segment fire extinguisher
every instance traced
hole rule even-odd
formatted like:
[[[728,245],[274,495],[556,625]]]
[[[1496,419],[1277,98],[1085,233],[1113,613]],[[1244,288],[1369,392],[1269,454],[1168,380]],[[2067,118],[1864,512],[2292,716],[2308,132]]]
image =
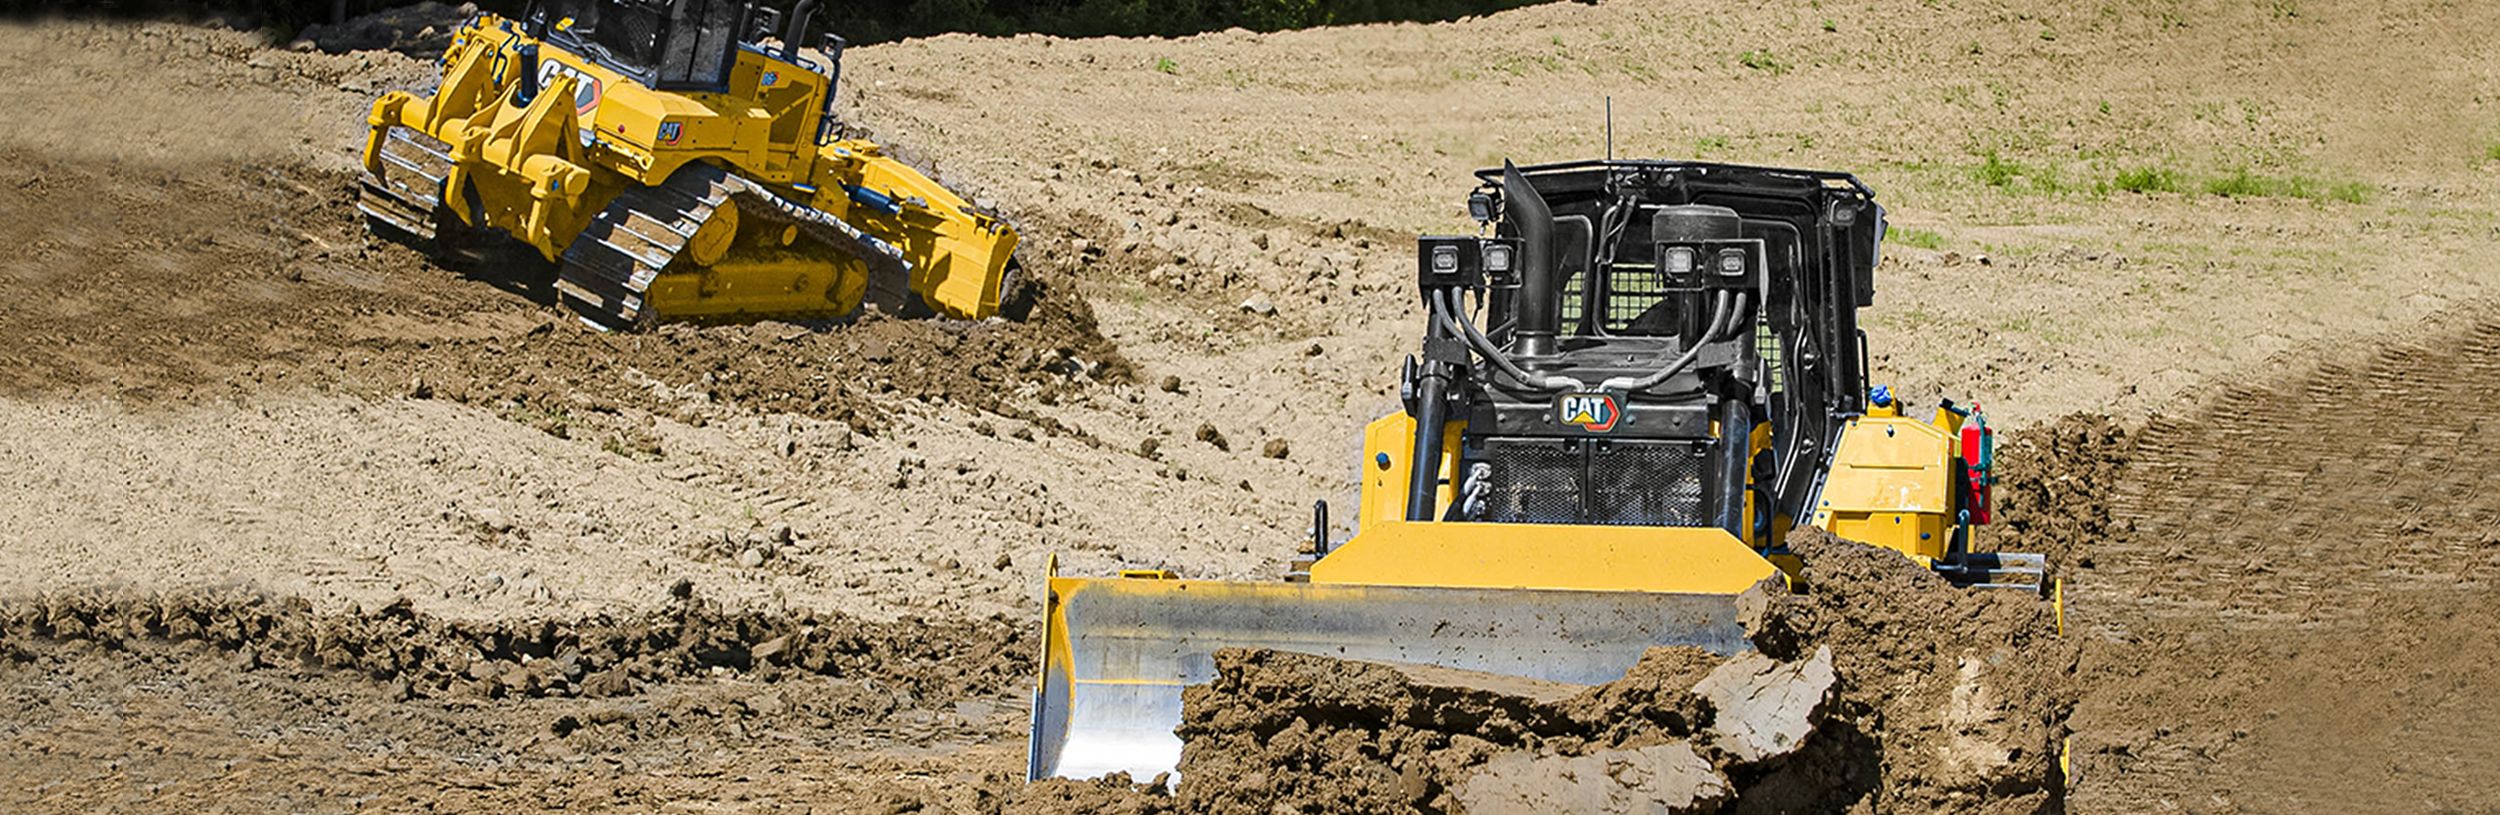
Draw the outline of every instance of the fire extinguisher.
[[[1961,429],[1961,447],[1968,485],[1969,504],[1966,508],[1968,523],[1975,525],[1989,525],[1991,516],[1991,492],[1995,479],[1993,475],[1993,430],[1988,425],[1978,405],[1974,404]]]

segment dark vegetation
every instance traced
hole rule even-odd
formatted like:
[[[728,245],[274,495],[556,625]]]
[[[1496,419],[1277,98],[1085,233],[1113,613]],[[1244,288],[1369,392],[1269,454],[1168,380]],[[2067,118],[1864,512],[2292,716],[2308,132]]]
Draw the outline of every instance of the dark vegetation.
[[[836,32],[859,44],[954,32],[1001,36],[1024,33],[1082,36],[1129,35],[1177,36],[1239,27],[1262,31],[1389,21],[1440,21],[1537,4],[1546,0],[839,0],[818,11]],[[217,18],[241,27],[273,29],[289,37],[302,27],[404,4],[395,0],[0,0],[0,12],[16,15],[63,14],[190,19]],[[524,0],[482,0],[479,7],[511,14],[525,5]],[[789,7],[789,0],[776,0],[772,5]]]

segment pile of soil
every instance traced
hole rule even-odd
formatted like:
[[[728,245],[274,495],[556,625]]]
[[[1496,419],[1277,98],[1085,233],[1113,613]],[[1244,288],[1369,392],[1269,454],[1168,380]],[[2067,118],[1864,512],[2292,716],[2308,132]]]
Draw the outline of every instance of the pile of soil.
[[[1233,649],[1216,653],[1217,679],[1185,690],[1179,786],[1167,793],[1164,777],[1136,789],[1122,776],[1087,782],[1048,781],[1027,790],[1016,810],[1035,813],[1108,810],[1254,815],[1273,812],[1534,812],[1568,801],[1606,802],[1586,811],[1713,812],[1732,795],[1731,777],[1756,777],[1788,755],[1822,709],[1832,683],[1829,653],[1795,664],[1778,664],[1757,654],[1729,661],[1695,647],[1653,648],[1621,681],[1590,687],[1429,666],[1373,663],[1278,651]],[[1642,767],[1641,771],[1588,772],[1612,765]]]
[[[2011,590],[1962,590],[1897,553],[1834,537],[1817,528],[1803,527],[1791,532],[1787,544],[1802,560],[1806,594],[1770,595],[1753,627],[1757,647],[1772,656],[1790,656],[1810,647],[1829,647],[1840,677],[1836,707],[1802,755],[1748,796],[1749,811],[1825,811],[2015,813],[2061,812],[2064,783],[2058,761],[2076,694],[2077,646],[2058,635],[2054,607],[2041,597]]]
[[[658,684],[727,672],[772,682],[786,674],[872,679],[918,696],[951,697],[995,694],[1033,675],[1024,627],[1006,619],[929,621],[912,618],[882,624],[808,611],[731,610],[703,599],[681,584],[677,598],[662,611],[566,620],[451,621],[415,612],[404,602],[334,614],[317,613],[308,601],[237,591],[140,596],[94,591],[0,601],[0,661],[30,662],[65,649],[131,650],[192,643],[234,655],[244,669],[345,673],[388,685],[399,698],[615,697],[636,694]]]
[[[2091,566],[2090,549],[2113,533],[2111,497],[2134,454],[2133,437],[2117,420],[2101,414],[2074,414],[2043,425],[2018,429],[2000,437],[1992,524],[1981,529],[1976,545],[1983,551],[2030,552],[2048,555],[2053,574],[2072,575]]]

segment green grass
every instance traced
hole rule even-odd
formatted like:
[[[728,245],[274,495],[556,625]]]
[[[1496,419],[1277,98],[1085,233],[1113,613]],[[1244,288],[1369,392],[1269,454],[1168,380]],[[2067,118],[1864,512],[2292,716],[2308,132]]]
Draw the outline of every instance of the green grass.
[[[2157,193],[2172,193],[2180,191],[2181,187],[2177,174],[2159,167],[2144,167],[2120,171],[2110,183],[2111,189],[2142,194]]]
[[[2203,185],[2203,191],[2210,195],[2232,198],[2267,197],[2277,189],[2268,180],[2252,174],[2246,167],[2235,169],[2229,174],[2209,179]]]
[[[2352,181],[2330,181],[2301,176],[2267,176],[2242,166],[2222,174],[2193,178],[2186,173],[2155,166],[2123,169],[2108,180],[2094,184],[2095,192],[2101,194],[2117,191],[2141,194],[2174,193],[2194,193],[2232,199],[2265,198],[2291,198],[2319,202],[2365,203],[2376,190],[2371,185]]]
[[[1176,75],[1178,71],[1177,63],[1173,60],[1167,57],[1159,57],[1156,62],[1154,68],[1158,72],[1170,75]]]
[[[1944,245],[1944,238],[1936,232],[1909,228],[1902,228],[1890,231],[1888,240],[1901,245],[1928,250],[1941,250]]]
[[[1994,149],[1981,154],[1981,163],[1971,170],[1971,177],[1989,187],[2011,190],[2023,187],[2038,192],[2053,194],[2063,192],[2066,188],[2059,172],[2055,166],[2030,164],[2003,157]]]
[[[2203,186],[2203,191],[2211,195],[2229,198],[2294,198],[2313,201],[2333,201],[2356,204],[2365,202],[2373,191],[2371,186],[2357,182],[2332,182],[2297,176],[2276,177],[2257,174],[2245,167],[2239,167],[2227,174],[2208,179]]]
[[[1711,136],[1697,139],[1694,144],[1695,154],[1706,154],[1718,152],[1725,152],[1731,148],[1731,141],[1726,136]]]
[[[1749,69],[1766,72],[1775,75],[1784,74],[1789,70],[1789,66],[1766,51],[1756,50],[1749,50],[1742,53],[1739,57],[1740,64]]]
[[[2500,142],[2496,142],[2487,145],[2483,153],[2483,160],[2487,162],[2500,162]]]

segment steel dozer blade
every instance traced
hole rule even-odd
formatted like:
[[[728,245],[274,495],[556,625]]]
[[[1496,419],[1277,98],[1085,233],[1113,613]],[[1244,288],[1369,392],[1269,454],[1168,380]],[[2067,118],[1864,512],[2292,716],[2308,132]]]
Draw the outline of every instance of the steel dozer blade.
[[[1619,679],[1652,646],[1684,644],[1730,655],[1751,648],[1737,617],[1737,594],[1196,581],[1128,578],[1053,578],[1048,581],[1044,665],[1033,713],[1028,777],[1092,778],[1119,771],[1140,779],[1175,770],[1183,747],[1173,729],[1182,722],[1182,689],[1214,679],[1213,652],[1227,647],[1265,648],[1352,659],[1426,664],[1591,685]]]

